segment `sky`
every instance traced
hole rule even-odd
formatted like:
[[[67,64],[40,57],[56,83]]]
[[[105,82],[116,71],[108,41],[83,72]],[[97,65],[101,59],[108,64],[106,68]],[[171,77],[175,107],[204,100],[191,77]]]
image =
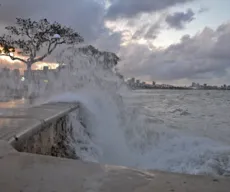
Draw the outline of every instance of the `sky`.
[[[219,85],[224,84],[230,84],[230,13],[229,9],[230,5],[230,1],[226,0],[121,0],[38,0],[1,0],[0,15],[0,34],[4,33],[5,26],[14,24],[16,17],[39,19],[46,18],[51,21],[57,21],[61,23],[72,27],[82,35],[85,39],[86,43],[91,44],[102,50],[114,52],[122,59],[118,67],[121,73],[128,78],[135,77],[145,81],[155,81],[160,83],[164,83],[182,85],[188,85],[195,81],[195,82]],[[12,66],[19,67],[22,64],[13,63]],[[0,61],[0,65],[6,62]]]

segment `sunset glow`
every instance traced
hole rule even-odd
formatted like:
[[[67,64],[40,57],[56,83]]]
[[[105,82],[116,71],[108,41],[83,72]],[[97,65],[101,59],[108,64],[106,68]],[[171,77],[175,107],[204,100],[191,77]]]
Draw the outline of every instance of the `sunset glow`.
[[[56,69],[58,66],[58,64],[56,63],[40,62],[39,62],[35,64],[34,65],[34,69],[36,70],[41,69],[45,66],[48,66],[50,70],[51,69]]]
[[[18,69],[22,72],[26,69],[26,65],[22,62],[17,60],[13,60],[8,56],[0,56],[0,68],[5,67],[6,67],[12,70],[13,69]],[[58,67],[58,65],[57,63],[45,62],[38,62],[34,64],[32,68],[34,70],[39,70],[43,68],[44,66],[48,66],[50,69],[54,69]],[[26,60],[26,57],[24,57],[20,55],[16,52],[12,54],[16,57],[22,58],[22,59]],[[2,51],[2,49],[0,46],[0,51]]]
[[[6,67],[10,69],[13,69],[17,68],[18,69],[22,72],[26,69],[26,65],[25,64],[21,62],[16,60],[12,60],[10,57],[6,56],[1,56],[0,59],[0,68],[2,67]],[[58,64],[57,63],[43,62],[37,62],[39,63],[35,63],[32,68],[35,70],[37,70],[41,69],[45,66],[47,66],[51,69],[54,69],[58,67]]]

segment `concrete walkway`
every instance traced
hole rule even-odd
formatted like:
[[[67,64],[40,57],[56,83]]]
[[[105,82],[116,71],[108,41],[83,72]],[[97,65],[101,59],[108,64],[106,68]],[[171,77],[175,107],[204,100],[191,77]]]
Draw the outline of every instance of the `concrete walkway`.
[[[123,167],[109,166],[61,158],[24,153],[17,152],[12,146],[16,140],[26,139],[41,128],[45,122],[57,119],[75,109],[77,104],[59,103],[57,104],[48,104],[27,109],[20,108],[18,109],[0,109],[5,112],[0,115],[0,192],[103,192],[191,192],[230,192],[230,179],[226,178],[215,178],[204,176],[196,176],[150,171],[144,171],[131,169]]]
[[[0,191],[3,192],[103,192],[168,192],[229,192],[230,186],[230,180],[225,178],[214,178],[202,176],[195,176],[175,174],[159,172],[149,171],[148,172],[121,167],[109,166],[83,162],[72,160],[22,153],[17,152],[6,143],[0,141]]]
[[[55,119],[56,119],[63,115],[68,113],[77,107],[77,104],[71,103],[49,103],[51,104],[47,104],[35,107],[29,108],[0,108],[0,140],[4,140],[10,142],[8,143],[13,143],[15,139],[24,139],[25,136],[32,135],[34,131],[35,132],[39,130],[45,123],[51,120],[55,121]]]

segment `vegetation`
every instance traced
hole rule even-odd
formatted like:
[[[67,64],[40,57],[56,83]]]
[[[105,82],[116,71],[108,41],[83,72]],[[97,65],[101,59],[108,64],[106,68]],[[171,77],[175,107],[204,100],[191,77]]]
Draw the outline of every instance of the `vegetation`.
[[[0,56],[6,56],[12,59],[12,60],[16,60],[25,63],[29,72],[34,63],[42,61],[54,51],[59,45],[66,44],[76,44],[83,42],[84,40],[80,35],[71,28],[62,25],[56,22],[52,23],[48,22],[47,19],[43,19],[37,22],[30,19],[26,19],[16,18],[16,26],[5,27],[9,34],[0,36]],[[43,52],[43,54],[40,53]]]
[[[83,37],[82,37],[76,32],[71,28],[62,25],[56,22],[50,23],[47,19],[43,19],[38,21],[32,21],[31,19],[27,19],[17,18],[15,26],[11,26],[5,27],[8,33],[0,36],[0,57],[3,56],[9,57],[11,60],[18,61],[25,63],[28,71],[30,71],[33,64],[43,61],[45,58],[52,54],[55,49],[60,45],[71,45],[78,44],[84,41]],[[78,54],[81,53],[87,56],[90,56],[94,58],[106,69],[114,69],[117,65],[120,59],[115,53],[103,51],[100,51],[91,45],[87,46],[83,46],[79,48],[72,46],[65,50],[69,52],[72,48],[76,50]],[[119,78],[123,77],[119,74]],[[117,75],[119,73],[116,70]]]
[[[80,48],[79,47],[79,51],[84,54],[87,55],[91,56],[97,59],[102,62],[104,66],[103,67],[107,69],[111,69],[117,65],[120,60],[120,58],[114,53],[110,52],[100,51],[91,45],[87,46],[84,47]]]

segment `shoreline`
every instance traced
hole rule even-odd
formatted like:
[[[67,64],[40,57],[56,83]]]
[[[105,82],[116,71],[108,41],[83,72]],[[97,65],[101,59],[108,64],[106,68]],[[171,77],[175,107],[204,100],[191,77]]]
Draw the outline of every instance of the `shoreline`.
[[[131,87],[132,90],[193,90],[208,91],[230,91],[229,89],[216,89],[206,88],[208,89],[202,88],[197,89],[186,87],[168,87],[162,88],[158,87],[146,88],[135,88]]]

